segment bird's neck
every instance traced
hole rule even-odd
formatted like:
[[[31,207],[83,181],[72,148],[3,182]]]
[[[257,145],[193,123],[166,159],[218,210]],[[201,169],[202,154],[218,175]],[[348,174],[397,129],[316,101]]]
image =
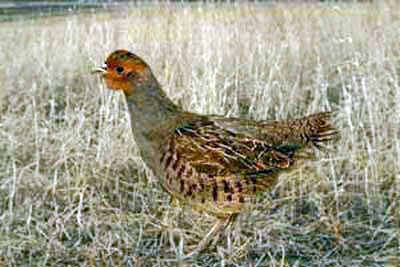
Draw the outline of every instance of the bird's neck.
[[[150,87],[148,83],[146,86],[138,87],[129,95],[125,94],[129,111],[132,130],[136,144],[138,145],[142,159],[153,171],[157,171],[157,164],[159,163],[160,157],[159,147],[166,143],[167,137],[174,128],[173,126],[175,121],[179,118],[183,111],[169,99],[161,89],[156,80]]]
[[[131,123],[132,130],[136,143],[139,147],[142,158],[150,168],[154,169],[158,162],[159,153],[158,148],[164,144],[167,137],[174,128],[174,123],[183,113],[182,109],[173,103],[165,94],[161,89],[156,80],[151,86],[147,85],[142,87],[137,87],[130,95],[126,95],[126,97]]]
[[[143,130],[151,130],[158,127],[172,119],[181,113],[183,111],[169,99],[161,89],[157,82],[155,82],[149,87],[148,85],[143,88],[137,87],[132,94],[126,96],[127,103],[131,119],[133,130],[139,128]]]

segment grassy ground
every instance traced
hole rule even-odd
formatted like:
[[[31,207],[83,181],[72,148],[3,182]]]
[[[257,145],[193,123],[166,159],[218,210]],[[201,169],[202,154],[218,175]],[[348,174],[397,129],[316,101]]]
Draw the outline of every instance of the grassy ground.
[[[400,266],[400,41],[400,5],[381,1],[377,4],[325,5],[311,4],[245,5],[153,5],[94,15],[75,15],[0,24],[0,254],[0,266],[315,266]],[[102,63],[106,55],[117,48],[126,48],[142,56],[149,64],[171,98],[188,110],[259,119],[285,119],[323,110],[336,110],[336,125],[341,129],[342,138],[330,153],[320,153],[318,161],[281,180],[273,191],[258,196],[251,210],[243,212],[216,244],[197,257],[180,261],[181,249],[197,243],[213,224],[213,217],[170,203],[170,199],[141,161],[131,133],[123,98],[120,94],[106,90],[99,78],[89,74],[91,68]]]

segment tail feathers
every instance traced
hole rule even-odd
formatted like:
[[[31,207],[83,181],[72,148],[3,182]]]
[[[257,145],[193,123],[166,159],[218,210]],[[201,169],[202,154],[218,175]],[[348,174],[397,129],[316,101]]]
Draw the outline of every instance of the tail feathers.
[[[331,121],[332,113],[330,112],[323,112],[308,116],[298,120],[292,121],[293,129],[298,130],[303,140],[306,144],[310,143],[317,148],[322,149],[322,144],[335,139],[338,137],[339,131],[332,125]]]

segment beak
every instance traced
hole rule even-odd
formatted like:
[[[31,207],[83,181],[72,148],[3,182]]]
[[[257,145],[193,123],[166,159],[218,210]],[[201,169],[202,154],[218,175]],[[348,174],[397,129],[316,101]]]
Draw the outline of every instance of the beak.
[[[91,71],[92,74],[97,73],[103,73],[103,74],[107,72],[107,66],[105,63],[103,66],[99,67],[96,68]]]

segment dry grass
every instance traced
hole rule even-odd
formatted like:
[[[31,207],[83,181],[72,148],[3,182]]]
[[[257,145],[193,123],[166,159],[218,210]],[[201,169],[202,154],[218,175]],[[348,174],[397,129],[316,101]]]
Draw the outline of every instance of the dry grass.
[[[400,266],[400,248],[400,41],[400,5],[382,1],[374,5],[293,5],[242,4],[228,5],[145,5],[115,12],[41,19],[1,24],[0,61],[0,266],[177,266],[264,266]],[[215,220],[211,217],[172,203],[142,163],[132,137],[123,98],[120,94],[105,90],[99,78],[88,74],[91,68],[103,62],[106,55],[116,48],[126,48],[139,54],[150,64],[169,96],[189,110],[205,113],[215,113],[259,119],[282,119],[324,110],[336,110],[337,124],[342,132],[342,138],[332,153],[320,154],[319,161],[291,176],[283,177],[275,190],[258,196],[252,210],[244,212],[216,244],[197,257],[186,261],[179,260],[182,247],[198,242]]]

